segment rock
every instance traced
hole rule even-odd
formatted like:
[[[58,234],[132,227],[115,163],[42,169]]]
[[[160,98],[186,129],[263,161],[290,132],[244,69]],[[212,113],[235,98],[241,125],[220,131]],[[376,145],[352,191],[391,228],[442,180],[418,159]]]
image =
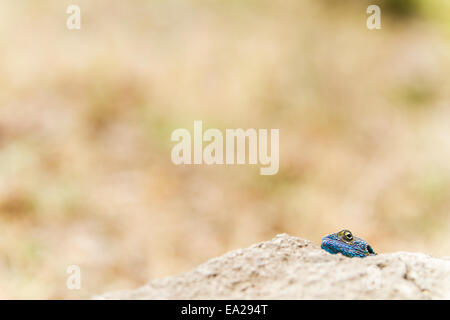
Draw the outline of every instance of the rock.
[[[339,254],[333,255],[329,254],[310,241],[290,236],[282,233],[270,241],[253,245],[248,248],[236,250],[202,264],[192,271],[176,276],[153,281],[147,285],[135,290],[108,293],[94,298],[99,299],[450,299],[450,260],[435,258],[424,254],[404,252],[390,253],[364,258],[348,258]]]

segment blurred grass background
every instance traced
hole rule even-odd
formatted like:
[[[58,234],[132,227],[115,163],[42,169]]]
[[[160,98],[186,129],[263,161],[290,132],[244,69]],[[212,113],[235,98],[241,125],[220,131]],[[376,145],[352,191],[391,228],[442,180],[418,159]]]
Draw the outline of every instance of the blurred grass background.
[[[322,236],[346,227],[370,242],[377,252],[419,251],[440,256],[450,255],[450,3],[446,0],[337,1],[333,0],[125,1],[18,1],[0,1],[0,298],[86,298],[101,292],[138,287],[155,278],[177,274],[234,248],[244,247],[283,232],[320,242]],[[274,176],[259,176],[259,166],[174,166],[170,159],[170,132],[181,127],[192,130],[193,121],[199,119],[208,128],[280,128],[280,172]],[[368,3],[381,5],[382,30],[370,32],[366,27]],[[80,265],[82,273],[82,290],[72,291],[66,289],[67,265]],[[73,3],[81,7],[81,31],[66,30],[66,7]]]

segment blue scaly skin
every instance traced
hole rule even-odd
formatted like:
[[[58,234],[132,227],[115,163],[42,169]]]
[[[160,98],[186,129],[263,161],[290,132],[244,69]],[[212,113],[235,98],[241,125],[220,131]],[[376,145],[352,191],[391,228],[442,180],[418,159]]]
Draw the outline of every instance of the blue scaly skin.
[[[372,256],[376,254],[372,248],[367,242],[360,238],[353,236],[349,230],[342,230],[342,231],[332,234],[326,236],[322,238],[321,248],[332,254],[340,253],[348,257],[359,257],[363,258],[367,256]]]

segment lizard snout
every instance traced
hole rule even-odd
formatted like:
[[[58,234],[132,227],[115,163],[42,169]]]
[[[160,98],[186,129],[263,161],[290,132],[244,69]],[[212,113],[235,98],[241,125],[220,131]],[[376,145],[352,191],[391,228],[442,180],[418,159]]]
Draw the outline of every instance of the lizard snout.
[[[366,247],[366,252],[367,252],[371,255],[375,255],[378,253],[375,253],[375,252],[371,246],[367,244]]]

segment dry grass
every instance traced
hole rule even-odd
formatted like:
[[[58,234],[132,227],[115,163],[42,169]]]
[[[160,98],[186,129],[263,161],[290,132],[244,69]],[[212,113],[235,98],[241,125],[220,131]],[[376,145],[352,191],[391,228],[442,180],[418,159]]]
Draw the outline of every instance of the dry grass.
[[[82,8],[82,30],[69,32],[65,27],[67,1],[49,1],[5,1],[0,4],[0,258],[0,298],[81,298],[105,291],[139,286],[153,278],[179,273],[228,250],[271,238],[278,233],[285,232],[319,242],[322,235],[347,227],[370,242],[378,252],[418,251],[447,256],[450,251],[450,84],[449,11],[444,1],[410,1],[418,4],[405,11],[404,0],[383,12],[383,30],[369,32],[365,27],[365,4],[358,1],[281,1],[75,1]],[[280,128],[280,172],[275,176],[260,176],[257,166],[174,166],[170,160],[170,132],[179,127],[191,128],[197,118],[210,128]],[[78,264],[82,270],[82,290],[70,291],[65,287],[67,265]]]

